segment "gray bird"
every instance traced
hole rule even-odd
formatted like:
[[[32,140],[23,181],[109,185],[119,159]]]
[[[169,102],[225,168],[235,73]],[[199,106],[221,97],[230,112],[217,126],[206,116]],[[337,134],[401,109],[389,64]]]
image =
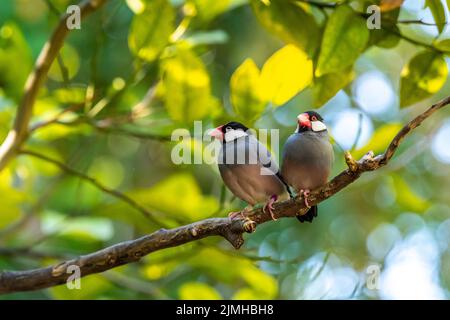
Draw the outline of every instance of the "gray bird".
[[[279,199],[288,199],[288,186],[283,182],[279,172],[279,168],[264,145],[260,143],[256,137],[251,133],[247,127],[238,122],[230,122],[222,126],[216,128],[209,134],[222,142],[218,158],[218,165],[221,176],[225,184],[235,196],[243,200],[252,206],[261,203],[265,203],[263,210],[268,210],[273,220],[276,220],[273,214],[273,203]],[[234,212],[229,215],[232,219],[239,215],[244,216],[242,212]],[[244,212],[249,211],[250,207],[245,207]]]
[[[305,205],[311,209],[304,215],[298,215],[296,218],[302,222],[307,221],[312,222],[313,218],[317,216],[318,211],[317,206],[310,207],[308,201],[309,191],[323,185],[327,182],[331,169],[334,157],[332,145],[330,143],[326,125],[323,123],[323,119],[317,112],[309,111],[298,115],[297,120],[298,124],[295,131],[287,140],[283,149],[283,159],[281,167],[281,174],[285,182],[297,192],[303,194],[305,201]]]

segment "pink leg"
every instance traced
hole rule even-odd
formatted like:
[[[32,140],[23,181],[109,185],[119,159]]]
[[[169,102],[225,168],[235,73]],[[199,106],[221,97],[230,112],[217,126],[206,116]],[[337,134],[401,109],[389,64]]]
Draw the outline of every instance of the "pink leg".
[[[302,190],[304,189],[300,190],[300,193],[303,195],[304,199],[305,206],[308,208],[312,208],[311,207],[308,202],[308,197],[310,193],[310,190],[308,189]]]
[[[264,206],[263,208],[263,212],[267,212],[265,211],[268,210],[271,216],[272,220],[277,220],[274,215],[273,210],[274,210],[273,203],[277,201],[278,197],[277,195],[272,195],[268,201]]]

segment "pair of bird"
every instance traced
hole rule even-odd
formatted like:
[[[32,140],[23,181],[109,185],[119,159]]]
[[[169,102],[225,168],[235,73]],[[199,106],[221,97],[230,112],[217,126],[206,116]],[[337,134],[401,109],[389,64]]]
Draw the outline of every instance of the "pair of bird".
[[[308,111],[297,116],[297,127],[295,131],[287,140],[283,149],[281,171],[273,160],[270,153],[249,130],[246,126],[238,122],[230,122],[215,129],[209,134],[222,142],[218,158],[220,174],[225,184],[235,196],[253,206],[259,203],[265,203],[263,210],[269,212],[273,220],[275,220],[273,203],[279,199],[286,199],[292,195],[289,186],[304,196],[305,204],[310,210],[304,215],[297,215],[297,219],[302,222],[307,221],[312,222],[313,218],[317,216],[318,212],[317,206],[309,206],[308,199],[309,191],[325,184],[330,173],[333,160],[333,149],[328,136],[327,128],[319,114],[313,111]],[[230,213],[230,218],[233,219],[239,215],[243,216],[251,208],[247,207],[243,211]]]

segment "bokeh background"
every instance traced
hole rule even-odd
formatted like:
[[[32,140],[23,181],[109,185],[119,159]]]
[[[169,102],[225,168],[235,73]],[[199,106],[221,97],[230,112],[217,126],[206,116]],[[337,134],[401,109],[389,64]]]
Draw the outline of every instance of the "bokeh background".
[[[334,175],[345,168],[342,149],[351,149],[357,158],[370,149],[380,153],[402,125],[436,101],[450,94],[448,76],[450,41],[449,14],[447,1],[337,1],[215,0],[113,0],[82,22],[80,30],[72,30],[36,101],[32,123],[34,130],[24,147],[61,162],[134,199],[160,221],[172,227],[208,217],[221,216],[246,206],[226,191],[214,164],[176,165],[171,161],[173,142],[167,141],[174,128],[193,129],[193,120],[202,120],[204,130],[236,118],[254,128],[279,128],[282,143],[295,128],[295,115],[314,108],[323,115],[335,142]],[[442,109],[409,136],[387,167],[368,174],[320,205],[319,216],[312,224],[300,224],[294,218],[261,225],[238,252],[220,238],[211,238],[150,254],[139,262],[81,279],[81,290],[69,290],[63,286],[32,292],[3,295],[0,299],[364,299],[449,299],[450,291],[450,110]],[[0,270],[25,270],[49,265],[65,258],[80,255],[157,230],[159,226],[146,218],[140,211],[45,160],[21,154],[0,173]],[[8,0],[0,2],[0,136],[3,140],[11,126],[23,92],[24,83],[40,51],[71,0]],[[371,4],[381,5],[382,30],[366,29],[366,7]],[[197,139],[186,142],[194,151],[203,148]]]

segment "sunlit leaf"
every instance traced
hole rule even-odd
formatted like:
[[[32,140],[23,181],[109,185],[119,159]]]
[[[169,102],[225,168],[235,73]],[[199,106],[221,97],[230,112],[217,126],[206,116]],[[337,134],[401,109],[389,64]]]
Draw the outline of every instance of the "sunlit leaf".
[[[6,95],[17,100],[21,97],[22,91],[28,74],[32,67],[31,54],[26,41],[20,29],[14,23],[5,23],[0,29],[0,89],[3,89]]]
[[[353,157],[357,159],[361,157],[369,151],[373,151],[376,154],[378,154],[385,151],[385,150],[389,144],[402,127],[401,123],[390,123],[382,126],[378,128],[372,136],[369,142],[364,146],[353,152],[352,153]]]
[[[143,12],[145,10],[146,2],[145,0],[126,0],[126,2],[128,6],[135,14],[139,14]]]
[[[425,2],[425,6],[429,8],[432,14],[437,28],[440,34],[442,32],[445,26],[446,22],[446,20],[445,9],[441,0],[426,0]]]
[[[385,12],[393,10],[398,8],[402,5],[404,0],[381,0],[379,5],[381,12]]]
[[[313,74],[313,66],[312,62],[304,52],[293,45],[287,45],[273,54],[265,63],[261,71],[262,89],[266,94],[268,99],[276,106],[283,105],[295,95],[306,87],[311,83]]]
[[[431,51],[423,51],[412,58],[410,62],[402,69],[400,85],[400,107],[406,107],[429,97],[440,90],[446,81],[448,72],[447,65],[442,55]]]
[[[146,4],[144,11],[134,16],[129,32],[128,41],[131,51],[143,60],[152,61],[158,56],[161,51],[169,42],[169,37],[174,30],[174,26],[175,12],[168,0],[155,0]]]
[[[341,5],[330,16],[327,23],[322,41],[316,72],[316,76],[320,76],[324,74],[341,71],[352,65],[366,47],[369,37],[369,32],[367,28],[365,20],[357,14],[348,6]]]
[[[317,48],[320,38],[320,28],[312,15],[304,9],[310,7],[304,3],[302,6],[292,1],[277,1],[255,0],[251,0],[251,4],[255,14],[262,25],[270,32],[281,38],[285,42],[294,44],[303,50],[312,58]]]
[[[193,5],[195,9],[197,17],[204,21],[209,21],[213,19],[217,16],[228,10],[232,1],[230,0],[188,0],[187,2]]]
[[[80,67],[80,59],[78,54],[76,50],[69,44],[65,43],[61,50],[58,58],[53,62],[48,74],[51,79],[61,82],[65,80],[64,77],[67,77],[67,80],[72,79],[77,73]]]
[[[313,98],[313,102],[315,107],[320,107],[336,95],[339,91],[347,86],[351,82],[354,77],[354,73],[352,68],[347,69],[337,73],[332,73],[326,74],[318,78],[315,78],[314,83],[312,87]]]
[[[53,91],[52,92],[52,96],[59,102],[65,104],[79,104],[84,102],[85,100],[86,93],[86,89],[82,87],[69,87],[67,88],[60,88]]]
[[[267,103],[265,92],[262,87],[262,83],[260,77],[260,71],[252,59],[246,59],[235,71],[232,76],[230,81],[231,97],[232,106],[235,113],[246,122],[251,123],[260,116],[264,110]]]
[[[204,283],[198,282],[187,282],[182,285],[179,289],[179,298],[182,300],[218,300],[222,298],[219,292],[212,287]]]
[[[187,49],[183,49],[179,48],[175,56],[164,60],[162,67],[163,72],[162,79],[162,84],[164,87],[164,96],[165,104],[170,116],[174,121],[189,124],[196,120],[200,120],[209,114],[213,106],[212,98],[210,92],[210,80],[209,75],[202,61],[194,53]]]

